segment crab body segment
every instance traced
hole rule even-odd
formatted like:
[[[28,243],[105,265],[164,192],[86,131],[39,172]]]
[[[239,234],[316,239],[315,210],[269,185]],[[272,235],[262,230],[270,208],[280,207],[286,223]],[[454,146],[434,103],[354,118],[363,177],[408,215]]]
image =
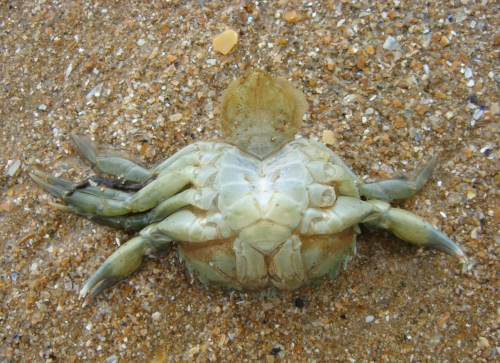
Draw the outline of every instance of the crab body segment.
[[[465,262],[467,258],[456,244],[426,221],[414,214],[391,206],[388,200],[409,198],[421,189],[431,174],[437,157],[420,167],[411,180],[395,179],[365,184],[325,145],[314,141],[294,138],[307,108],[306,98],[285,79],[272,77],[260,70],[254,70],[232,83],[223,95],[221,105],[225,141],[199,141],[183,149],[152,170],[148,170],[123,157],[100,152],[86,136],[72,135],[81,154],[101,171],[141,185],[141,189],[136,193],[90,182],[75,184],[36,170],[31,175],[36,182],[64,201],[65,205],[52,203],[56,208],[78,214],[102,224],[140,232],[111,255],[83,287],[80,295],[87,295],[84,305],[107,287],[126,277],[139,267],[144,256],[165,249],[176,242],[189,269],[205,283],[248,291],[257,291],[271,286],[283,290],[293,290],[307,283],[326,277],[333,278],[355,249],[356,236],[360,222],[370,228],[389,231],[412,244],[436,248]]]

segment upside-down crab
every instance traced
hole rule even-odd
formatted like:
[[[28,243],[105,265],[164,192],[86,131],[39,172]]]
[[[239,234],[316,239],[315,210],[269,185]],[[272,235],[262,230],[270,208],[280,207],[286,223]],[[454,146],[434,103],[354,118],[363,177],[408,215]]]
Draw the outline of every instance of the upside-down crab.
[[[393,179],[365,184],[324,144],[314,141],[294,138],[308,105],[303,94],[284,78],[274,78],[261,70],[255,70],[232,82],[221,98],[221,112],[224,141],[198,141],[181,150],[150,171],[123,157],[101,152],[87,137],[72,134],[80,153],[102,172],[116,176],[129,183],[139,183],[140,191],[132,193],[133,187],[101,178],[75,184],[36,170],[30,175],[36,182],[67,204],[50,203],[56,208],[81,215],[101,224],[129,230],[140,230],[139,234],[117,249],[102,265],[82,288],[80,296],[86,296],[85,305],[107,287],[128,276],[140,266],[143,256],[165,249],[175,242],[191,273],[195,273],[203,283],[249,291],[257,291],[272,286],[282,290],[293,290],[309,282],[326,277],[333,278],[355,249],[359,222],[370,228],[390,231],[398,237],[415,245],[432,247],[466,262],[466,256],[453,241],[417,215],[392,206],[385,201],[409,198],[423,187],[436,163],[436,156],[420,167],[411,180]]]

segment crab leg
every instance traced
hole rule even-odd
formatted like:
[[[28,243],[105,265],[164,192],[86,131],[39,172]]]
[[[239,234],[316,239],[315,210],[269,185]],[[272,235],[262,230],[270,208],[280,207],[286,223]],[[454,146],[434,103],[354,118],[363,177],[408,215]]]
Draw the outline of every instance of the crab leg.
[[[325,149],[329,152],[330,155],[330,159],[332,164],[341,166],[349,176],[352,181],[353,181],[357,184],[362,184],[361,180],[358,177],[347,165],[344,161],[337,156],[334,152],[327,147],[325,145]]]
[[[148,212],[144,213],[135,214],[127,216],[110,216],[92,215],[82,214],[91,220],[101,224],[117,228],[121,228],[134,231],[139,230],[151,223],[161,221],[174,212],[185,206],[190,205],[203,210],[210,210],[213,206],[213,201],[218,194],[211,188],[201,188],[197,190],[189,189],[167,199]]]
[[[176,240],[190,242],[203,242],[223,238],[228,238],[232,233],[227,221],[221,213],[215,213],[207,217],[205,216],[198,216],[188,210],[180,210],[159,223],[156,229],[161,233],[170,237]]]
[[[83,213],[76,213],[94,222],[111,227],[119,229],[123,229],[129,231],[138,231],[142,229],[147,226],[151,222],[149,217],[149,213],[142,213],[130,215],[118,216],[111,216],[95,215]],[[59,209],[64,211],[65,210],[59,207],[67,207],[62,205],[55,205],[55,203],[51,203],[51,205]]]
[[[221,154],[220,150],[231,145],[223,143],[206,142],[200,141],[186,147],[175,154],[156,167],[152,170],[152,174],[161,176],[171,171],[189,166],[201,166],[210,163],[214,163],[216,158],[218,158]]]
[[[128,215],[131,211],[122,204],[134,195],[133,194],[98,186],[87,186],[80,188],[80,186],[65,180],[57,178],[51,175],[35,169],[30,175],[34,181],[55,196],[61,199],[70,205],[64,205],[56,203],[49,203],[54,207],[60,210],[77,214],[104,225],[134,231],[142,229],[150,223],[160,221],[177,210],[187,205],[191,205],[204,210],[208,210],[213,207],[213,201],[217,194],[212,188],[189,189],[166,199],[148,212]],[[180,184],[184,187],[184,181]]]
[[[171,215],[161,222],[152,224],[142,230],[137,237],[133,238],[117,249],[100,267],[82,288],[80,296],[87,296],[84,302],[85,307],[91,300],[101,292],[134,272],[140,265],[144,256],[155,252],[164,250],[175,240],[194,242],[202,242],[230,237],[231,231],[224,217],[219,213],[215,213],[207,217],[200,217],[187,210],[181,210]]]
[[[92,186],[88,186],[78,189],[78,185],[62,179],[57,178],[51,175],[35,169],[30,175],[34,181],[52,194],[70,205],[62,210],[80,214],[86,214],[84,213],[107,215],[124,215],[130,211],[123,206],[123,202],[131,197],[132,194],[103,187]],[[61,209],[57,203],[55,207]]]
[[[208,164],[199,167],[189,166],[179,170],[170,171],[152,182],[135,194],[115,190],[100,186],[87,186],[79,188],[76,184],[55,177],[37,170],[29,174],[36,182],[55,196],[60,198],[69,204],[69,207],[59,208],[59,204],[55,207],[83,215],[96,214],[110,217],[146,211],[157,206],[167,199],[173,196],[190,183],[195,184],[198,188],[202,188],[218,170]]]
[[[359,185],[359,190],[362,195],[368,198],[380,199],[388,201],[392,200],[405,199],[412,197],[416,192],[420,191],[429,178],[435,166],[438,157],[435,154],[428,163],[422,163],[417,169],[412,177],[412,180],[396,179],[390,179],[368,184],[363,184]]]
[[[342,165],[333,165],[327,162],[319,161],[314,161],[306,164],[306,166],[314,179],[317,183],[333,185],[341,194],[357,198],[359,198],[358,190],[352,180],[349,174]]]
[[[351,226],[362,223],[369,228],[385,230],[414,245],[434,248],[456,258],[465,264],[467,259],[461,249],[450,239],[444,234],[436,229],[422,218],[410,212],[396,208],[392,208],[390,204],[377,200],[362,201],[356,198],[344,196],[340,196],[333,207],[325,209],[309,208],[305,211],[299,228],[301,234],[316,235],[332,234],[337,233]]]
[[[332,234],[340,232],[347,228],[359,223],[370,215],[374,213],[374,209],[372,205],[353,197],[344,196],[340,196],[333,207],[324,209],[312,208],[306,209],[300,225],[300,234],[319,235]]]
[[[124,157],[120,156],[106,155],[100,156],[98,149],[88,136],[79,135],[75,133],[72,133],[72,137],[80,154],[93,165],[97,166],[98,169],[107,174],[121,177],[125,180],[137,182],[145,182],[153,176],[151,172]]]
[[[450,239],[446,235],[435,228],[429,223],[422,218],[410,212],[397,208],[392,208],[388,203],[377,200],[370,200],[363,203],[371,204],[377,212],[367,217],[361,222],[368,227],[374,229],[380,229],[388,231],[392,233],[399,238],[415,245],[429,247],[436,249],[456,258],[465,264],[467,259],[462,250]]]
[[[141,231],[139,235],[133,238],[121,246],[109,257],[106,260],[85,284],[80,292],[81,297],[86,297],[83,304],[84,307],[95,297],[108,287],[112,286],[118,282],[131,274],[141,265],[143,257],[150,254],[167,249],[173,240],[167,236],[156,232],[155,228],[158,224],[152,224]]]

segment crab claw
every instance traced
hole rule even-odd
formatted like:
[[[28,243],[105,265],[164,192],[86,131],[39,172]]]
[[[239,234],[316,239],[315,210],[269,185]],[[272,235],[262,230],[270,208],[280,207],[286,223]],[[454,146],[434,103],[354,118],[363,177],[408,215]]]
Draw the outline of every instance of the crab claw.
[[[123,202],[131,196],[132,194],[108,188],[96,186],[92,186],[88,183],[77,184],[55,177],[51,175],[35,169],[29,175],[34,181],[55,196],[62,199],[69,206],[64,209],[56,206],[56,208],[66,211],[68,211],[82,215],[96,215],[94,214],[109,216],[123,215],[129,213],[129,210],[123,206]]]
[[[53,176],[36,169],[29,173],[30,177],[39,185],[48,191],[53,195],[59,198],[63,198],[72,193],[75,189],[75,184],[70,182]]]
[[[121,246],[106,260],[85,284],[80,292],[80,297],[85,297],[83,307],[87,305],[98,295],[107,288],[114,285],[134,272],[141,264],[143,256],[151,253],[157,249],[151,246],[147,237],[139,235]]]
[[[377,200],[371,200],[366,203],[373,204],[378,212],[365,219],[362,223],[370,228],[385,230],[392,233],[399,238],[412,244],[423,247],[429,247],[445,253],[461,261],[464,267],[468,264],[468,259],[458,245],[445,235],[419,216],[405,210],[397,208],[393,208],[387,203]]]

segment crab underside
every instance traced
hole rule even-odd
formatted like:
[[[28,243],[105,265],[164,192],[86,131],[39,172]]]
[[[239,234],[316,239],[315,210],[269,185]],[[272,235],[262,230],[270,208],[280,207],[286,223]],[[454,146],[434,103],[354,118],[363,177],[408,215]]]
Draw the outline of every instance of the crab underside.
[[[78,214],[105,225],[140,232],[111,255],[80,290],[86,304],[107,287],[128,276],[140,266],[143,256],[166,249],[175,241],[188,267],[203,283],[249,291],[257,291],[272,286],[282,290],[291,290],[324,277],[333,277],[355,249],[355,239],[360,223],[372,229],[385,230],[415,245],[432,247],[466,262],[466,257],[455,243],[419,216],[392,206],[387,202],[411,197],[422,188],[430,176],[436,162],[436,157],[421,165],[413,176],[365,184],[325,145],[314,141],[294,138],[307,107],[304,95],[285,79],[272,77],[260,70],[254,70],[232,83],[222,97],[221,112],[225,141],[199,141],[181,150],[150,171],[119,154],[100,151],[88,137],[72,134],[81,155],[102,172],[118,177],[118,181],[99,178],[75,184],[36,170],[30,175],[36,182],[66,204],[51,204],[61,210]]]

